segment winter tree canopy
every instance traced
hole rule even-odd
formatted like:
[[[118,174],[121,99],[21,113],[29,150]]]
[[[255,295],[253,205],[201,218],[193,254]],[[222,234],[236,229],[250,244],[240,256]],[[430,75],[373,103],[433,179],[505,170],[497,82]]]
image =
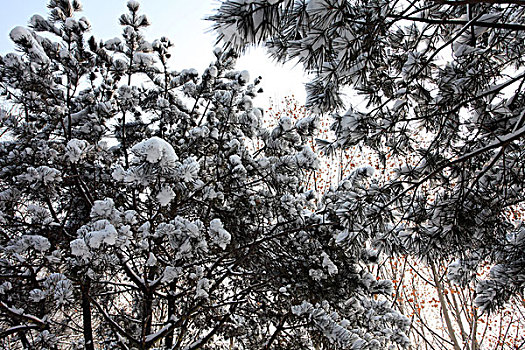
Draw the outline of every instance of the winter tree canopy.
[[[334,237],[339,245],[352,247],[356,242],[369,243],[377,250],[388,255],[407,253],[431,263],[436,260],[454,260],[448,270],[448,278],[461,285],[477,280],[476,270],[484,261],[493,264],[489,278],[477,282],[476,305],[483,311],[493,310],[514,295],[523,295],[525,280],[525,229],[519,219],[523,210],[525,175],[524,149],[525,123],[524,65],[525,10],[524,1],[481,1],[291,0],[226,0],[211,18],[219,39],[238,52],[252,44],[264,44],[272,57],[279,61],[298,60],[315,78],[306,86],[308,107],[316,114],[333,113],[334,141],[319,140],[319,145],[329,153],[357,145],[378,158],[386,171],[395,174],[387,180],[379,181],[359,190],[345,190],[345,182],[329,193],[331,210],[341,221],[344,230]],[[343,113],[342,89],[346,87],[359,94]],[[406,162],[403,166],[389,170],[386,165],[389,158]]]
[[[379,206],[401,187],[380,188],[373,184],[371,168],[360,168],[322,199],[307,188],[308,175],[318,167],[318,159],[306,142],[315,132],[317,119],[309,116],[296,122],[283,116],[272,130],[261,124],[262,111],[253,104],[260,78],[253,79],[246,71],[235,71],[235,50],[214,49],[216,60],[200,75],[193,69],[173,70],[169,64],[171,41],[166,37],[147,42],[142,30],[150,23],[135,0],[127,1],[128,12],[121,16],[122,34],[116,38],[102,41],[89,35],[90,22],[79,14],[82,5],[76,0],[49,0],[49,16],[33,15],[28,27],[18,26],[9,33],[18,51],[0,57],[0,90],[2,94],[0,158],[0,347],[11,349],[189,349],[332,348],[377,349],[408,345],[408,319],[396,312],[382,295],[390,295],[392,284],[367,272],[366,263],[373,260],[376,252],[362,243],[378,232],[364,222],[359,230],[355,215],[381,219],[385,215]],[[365,126],[371,118],[355,113],[340,119],[347,127],[339,133],[350,133],[349,117]],[[513,138],[504,136],[509,146],[504,162],[515,161]],[[284,3],[262,4],[279,14]],[[376,197],[385,198],[375,206],[362,205]],[[383,229],[389,222],[385,216],[375,227]],[[488,138],[485,148],[496,149]]]

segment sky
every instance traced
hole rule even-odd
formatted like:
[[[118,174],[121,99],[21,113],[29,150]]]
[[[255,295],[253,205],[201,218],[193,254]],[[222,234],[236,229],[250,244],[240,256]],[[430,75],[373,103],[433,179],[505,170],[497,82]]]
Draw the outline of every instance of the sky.
[[[215,34],[210,32],[211,22],[203,19],[212,14],[219,5],[219,1],[215,0],[140,0],[142,13],[147,15],[151,24],[145,31],[146,38],[151,41],[164,36],[168,37],[175,45],[172,51],[171,67],[176,70],[195,68],[201,73],[212,62],[214,57],[212,51],[216,44]],[[263,76],[262,86],[265,92],[258,97],[256,101],[261,107],[267,107],[271,98],[277,102],[286,96],[294,95],[300,103],[305,103],[305,93],[303,83],[307,81],[300,66],[293,63],[287,63],[286,65],[276,64],[267,56],[262,48],[249,49],[247,54],[240,58],[237,65],[237,70],[249,70],[251,77]],[[98,40],[107,40],[120,35],[122,29],[118,21],[121,14],[127,12],[126,4],[128,0],[82,0],[83,10],[77,17],[85,16],[92,25],[91,33]],[[26,26],[32,15],[39,14],[46,17],[48,13],[47,0],[0,0],[0,54],[3,55],[14,50],[14,46],[9,37],[9,32],[16,26]]]

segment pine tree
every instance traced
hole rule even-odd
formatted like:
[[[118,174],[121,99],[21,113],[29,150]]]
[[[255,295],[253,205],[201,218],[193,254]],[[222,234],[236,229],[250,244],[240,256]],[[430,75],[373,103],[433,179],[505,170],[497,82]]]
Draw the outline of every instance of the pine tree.
[[[2,137],[0,148],[0,346],[11,349],[85,349],[310,348],[383,348],[395,344],[407,346],[407,319],[391,309],[383,295],[391,293],[391,284],[368,273],[360,239],[349,249],[334,240],[346,231],[345,217],[334,214],[340,200],[365,190],[370,181],[368,169],[362,169],[320,203],[315,193],[305,189],[309,174],[318,167],[318,161],[307,142],[315,129],[316,118],[307,117],[295,122],[284,116],[272,130],[261,124],[263,111],[252,104],[261,78],[252,80],[247,71],[235,71],[235,51],[214,49],[215,59],[200,77],[195,69],[176,71],[169,67],[171,41],[164,37],[149,43],[142,32],[149,22],[136,1],[127,2],[128,13],[121,16],[122,37],[100,42],[89,36],[89,20],[75,16],[82,8],[77,0],[50,0],[48,17],[32,16],[29,28],[15,27],[9,35],[19,49],[0,58],[0,88],[2,92]]]
[[[333,113],[334,142],[318,141],[327,152],[358,145],[378,158],[386,172],[392,172],[396,175],[343,197],[338,189],[327,197],[334,196],[333,212],[342,218],[346,231],[336,239],[341,245],[352,244],[357,240],[389,256],[406,253],[426,261],[454,261],[448,272],[449,278],[462,285],[474,282],[477,286],[476,304],[484,311],[489,311],[523,292],[525,281],[525,229],[522,224],[525,179],[523,138],[525,134],[524,63],[525,8],[522,1],[477,1],[283,0],[233,1],[225,0],[211,18],[219,39],[238,52],[248,45],[264,44],[273,58],[283,62],[296,59],[316,78],[306,86],[308,105],[315,114]],[[360,97],[350,100],[350,106],[344,113],[341,92],[344,87],[351,87]],[[488,279],[477,281],[476,272],[485,263],[494,265]],[[392,160],[405,164],[392,168]]]

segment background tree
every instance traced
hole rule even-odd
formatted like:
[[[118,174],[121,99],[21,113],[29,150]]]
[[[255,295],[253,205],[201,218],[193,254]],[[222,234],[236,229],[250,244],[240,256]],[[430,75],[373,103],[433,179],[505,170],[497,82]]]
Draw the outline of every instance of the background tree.
[[[81,8],[79,1],[50,0],[50,17],[32,16],[29,28],[15,27],[10,34],[19,51],[0,58],[0,88],[3,94],[2,130],[4,137],[0,145],[0,345],[8,349],[117,348],[125,349],[270,348],[381,348],[407,345],[407,319],[392,309],[383,295],[391,293],[391,284],[368,274],[358,241],[351,251],[335,243],[334,234],[345,232],[345,218],[334,214],[341,198],[366,190],[370,169],[357,169],[349,180],[340,185],[342,193],[332,192],[318,211],[314,194],[303,186],[319,162],[307,143],[315,129],[316,118],[309,117],[296,121],[283,116],[272,130],[261,125],[262,111],[252,105],[259,79],[251,80],[247,71],[234,71],[235,52],[215,49],[216,59],[200,77],[194,69],[175,71],[169,67],[171,41],[165,37],[148,43],[141,30],[150,23],[133,0],[127,3],[128,13],[121,16],[122,37],[102,42],[88,36],[89,22],[75,15]]]
[[[342,246],[369,242],[378,251],[388,255],[408,253],[426,261],[456,261],[449,268],[449,279],[464,285],[477,280],[476,271],[488,261],[493,267],[488,277],[477,283],[475,303],[483,311],[493,310],[514,295],[523,296],[525,260],[525,232],[515,213],[522,213],[524,186],[523,139],[525,128],[523,81],[524,7],[520,1],[450,1],[316,0],[304,1],[282,0],[262,1],[224,1],[212,19],[221,41],[241,52],[246,45],[264,43],[273,57],[281,61],[297,58],[316,78],[306,86],[308,95],[307,104],[316,113],[329,113],[342,108],[341,89],[350,85],[366,103],[366,108],[351,107],[344,113],[334,113],[333,130],[336,136],[335,142],[319,141],[327,152],[356,145],[368,147],[385,167],[388,159],[398,160],[402,165],[393,169],[395,178],[366,187],[346,198],[339,196],[333,208],[347,230],[335,239]]]

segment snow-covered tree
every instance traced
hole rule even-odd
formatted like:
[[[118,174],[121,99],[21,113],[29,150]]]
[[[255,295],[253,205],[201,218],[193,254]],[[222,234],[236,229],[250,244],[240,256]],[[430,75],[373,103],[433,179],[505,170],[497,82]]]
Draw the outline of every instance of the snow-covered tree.
[[[249,44],[264,43],[273,57],[280,61],[297,59],[316,77],[306,87],[308,104],[315,113],[333,113],[335,142],[320,141],[327,151],[358,145],[379,158],[386,170],[397,172],[393,179],[380,181],[358,191],[335,191],[327,195],[347,231],[336,240],[343,245],[359,240],[371,242],[373,247],[388,254],[407,252],[431,262],[436,259],[457,260],[449,269],[448,278],[464,284],[475,280],[477,267],[488,262],[494,265],[489,278],[478,283],[476,303],[483,310],[490,310],[515,295],[522,295],[525,283],[525,230],[519,219],[523,210],[525,175],[524,150],[525,120],[524,67],[525,8],[522,1],[397,1],[375,0],[263,0],[253,1],[229,0],[223,2],[212,19],[220,39],[239,52]],[[346,112],[338,113],[342,106],[341,90],[349,86],[361,97],[354,98]],[[388,170],[389,159],[404,161],[405,165]]]
[[[0,158],[0,347],[12,349],[85,349],[320,348],[382,349],[394,345],[407,346],[407,319],[391,309],[383,294],[391,293],[391,284],[369,273],[364,266],[371,256],[358,238],[354,244],[343,246],[337,243],[349,239],[347,212],[339,208],[369,187],[370,169],[359,169],[318,206],[315,193],[304,189],[310,172],[316,169],[319,161],[308,145],[318,119],[309,116],[295,122],[284,116],[272,130],[262,126],[262,110],[252,104],[261,78],[252,80],[247,72],[234,70],[235,51],[214,49],[215,59],[200,77],[194,69],[175,71],[169,67],[171,41],[164,37],[149,43],[141,31],[150,23],[135,0],[127,2],[128,12],[120,17],[122,37],[100,42],[89,35],[89,20],[75,16],[82,8],[77,0],[50,0],[48,17],[32,16],[29,27],[15,27],[10,34],[19,51],[0,57],[0,88],[2,95]]]

